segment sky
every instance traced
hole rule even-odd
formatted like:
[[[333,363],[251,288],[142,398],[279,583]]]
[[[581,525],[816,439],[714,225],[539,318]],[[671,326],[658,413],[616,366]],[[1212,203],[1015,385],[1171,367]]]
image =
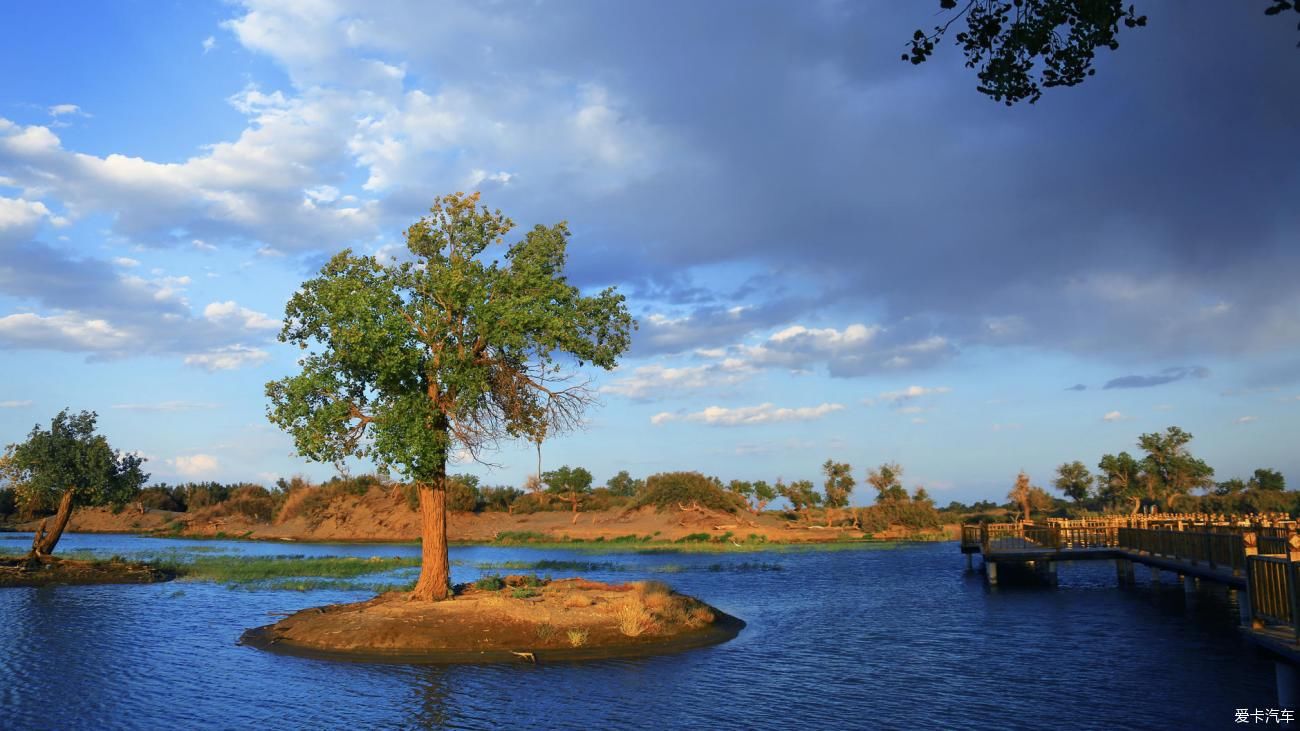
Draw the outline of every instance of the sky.
[[[694,469],[726,479],[816,479],[825,459],[852,463],[856,478],[885,461],[901,463],[907,488],[923,486],[940,502],[1003,499],[1021,469],[1046,488],[1058,464],[1136,448],[1137,436],[1176,424],[1196,436],[1190,447],[1225,479],[1272,467],[1300,487],[1300,152],[1300,56],[1294,24],[1262,15],[1265,4],[1146,3],[1149,27],[1120,32],[1121,49],[1099,54],[1095,78],[1010,109],[983,96],[951,41],[919,68],[899,60],[913,31],[936,20],[927,3],[735,2],[148,2],[10,2],[0,34],[0,234],[0,443],[16,442],[64,408],[94,410],[113,447],[144,455],[154,481],[327,479],[336,469],[295,456],[291,439],[267,422],[264,383],[295,373],[296,349],[276,341],[287,298],[341,248],[393,259],[405,230],[442,193],[475,190],[522,226],[569,222],[569,281],[589,291],[617,285],[640,325],[618,370],[589,372],[600,398],[583,429],[543,444],[543,468],[585,465],[600,483],[614,474]],[[532,444],[510,444],[451,470],[518,487],[537,466]]]

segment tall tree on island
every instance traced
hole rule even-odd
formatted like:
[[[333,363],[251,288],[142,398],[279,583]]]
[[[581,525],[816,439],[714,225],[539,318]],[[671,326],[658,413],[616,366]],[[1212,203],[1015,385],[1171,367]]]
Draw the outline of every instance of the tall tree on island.
[[[301,456],[333,463],[350,456],[374,460],[382,470],[395,469],[417,486],[422,524],[422,568],[412,599],[443,600],[451,593],[446,530],[446,463],[453,450],[464,450],[474,457],[504,438],[534,439],[538,433],[555,434],[576,426],[594,395],[586,382],[576,382],[574,368],[590,363],[609,370],[629,345],[634,323],[621,296],[612,287],[587,297],[565,280],[567,225],[536,226],[497,258],[490,258],[489,247],[500,245],[514,224],[500,213],[479,206],[479,195],[458,193],[435,199],[430,213],[405,231],[412,262],[390,263],[344,251],[334,257],[288,301],[281,339],[305,350],[298,375],[267,383],[268,419],[291,434]]]
[[[821,467],[826,478],[824,484],[827,527],[830,527],[836,510],[847,507],[850,495],[856,483],[851,473],[853,468],[847,463],[837,463],[829,458]]]
[[[142,471],[143,458],[113,450],[104,436],[96,433],[97,413],[85,411],[74,414],[65,409],[53,418],[48,429],[35,425],[25,442],[9,445],[0,461],[0,477],[12,485],[20,502],[27,508],[51,508],[58,502],[53,525],[47,528],[48,519],[42,521],[36,532],[29,557],[36,560],[52,554],[66,527],[75,505],[123,505],[136,496],[150,475]]]

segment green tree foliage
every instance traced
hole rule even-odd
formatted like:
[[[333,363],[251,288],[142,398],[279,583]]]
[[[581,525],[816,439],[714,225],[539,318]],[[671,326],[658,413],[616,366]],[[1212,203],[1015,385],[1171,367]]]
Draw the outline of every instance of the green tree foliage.
[[[17,504],[14,490],[8,487],[0,488],[0,518],[7,518],[15,513],[17,509]]]
[[[739,497],[750,510],[756,514],[761,513],[769,502],[779,496],[777,491],[765,481],[752,481],[731,480],[727,486],[728,490]]]
[[[134,498],[149,475],[142,470],[143,458],[113,450],[104,436],[96,433],[97,413],[85,411],[74,414],[65,409],[53,418],[48,429],[35,425],[25,442],[8,445],[0,465],[5,481],[12,485],[19,503],[29,510],[48,510],[58,505],[54,526],[46,533],[43,523],[33,543],[33,556],[52,554],[75,505],[110,505],[121,507]]]
[[[632,478],[627,470],[622,470],[612,477],[606,482],[606,486],[609,490],[611,495],[623,497],[635,497],[644,487],[644,480]]]
[[[1071,463],[1064,463],[1058,466],[1054,486],[1077,504],[1082,504],[1091,497],[1091,488],[1093,477],[1085,465],[1078,460]]]
[[[583,496],[591,493],[593,477],[589,471],[581,467],[571,468],[566,465],[556,470],[550,471],[543,474],[543,480],[547,487],[548,492],[571,504],[573,515],[573,522],[577,521],[579,506]]]
[[[1285,478],[1280,472],[1271,469],[1261,468],[1255,470],[1249,481],[1250,488],[1265,491],[1281,492],[1286,490]]]
[[[385,473],[393,469],[417,485],[422,517],[423,567],[413,597],[440,600],[449,594],[446,536],[446,460],[455,448],[476,455],[502,439],[554,434],[577,425],[592,395],[584,383],[573,383],[570,364],[613,368],[629,344],[633,322],[621,296],[612,288],[584,297],[564,276],[568,230],[564,223],[535,227],[500,254],[493,253],[515,225],[506,216],[478,206],[478,195],[455,194],[436,199],[430,213],[406,230],[406,244],[413,260],[389,264],[345,251],[334,257],[288,301],[281,340],[302,348],[301,373],[267,384],[268,418],[291,435],[299,453],[309,459],[336,463],[350,456],[373,460]]]
[[[480,506],[479,477],[471,474],[458,474],[449,476],[446,481],[447,503],[447,510],[458,512],[473,512],[478,510]]]
[[[1140,506],[1141,502],[1139,495],[1140,466],[1137,460],[1125,451],[1115,455],[1104,455],[1097,466],[1100,472],[1096,477],[1098,485],[1098,498],[1103,504],[1115,506],[1132,500],[1132,512],[1136,512]]]
[[[696,506],[734,513],[746,507],[744,502],[735,495],[727,491],[716,477],[709,477],[697,472],[672,472],[653,475],[646,479],[645,488],[636,501],[638,506],[654,505],[659,511]]]
[[[1146,455],[1140,462],[1140,482],[1146,498],[1149,502],[1161,504],[1167,509],[1171,509],[1178,498],[1187,495],[1192,489],[1213,487],[1214,470],[1201,460],[1193,457],[1186,446],[1193,439],[1192,435],[1175,426],[1170,426],[1164,433],[1156,432],[1140,435],[1138,445],[1146,451]]]
[[[1095,73],[1093,62],[1098,49],[1117,50],[1120,25],[1130,29],[1145,26],[1148,18],[1120,0],[938,0],[941,11],[950,14],[930,32],[918,29],[913,34],[910,51],[901,57],[915,65],[930,59],[936,44],[957,21],[965,19],[965,30],[956,33],[953,40],[962,48],[968,68],[977,69],[980,92],[1009,106],[1026,99],[1032,104],[1041,97],[1043,88],[1077,85]],[[1300,12],[1300,3],[1295,0],[1271,0],[1264,14],[1277,15],[1287,11]]]
[[[819,506],[822,501],[822,496],[816,491],[812,482],[807,480],[794,481],[787,484],[778,479],[776,485],[776,489],[779,495],[787,499],[791,505],[792,510],[806,517],[810,509]]]
[[[513,513],[515,504],[525,494],[523,490],[510,486],[493,486],[481,488],[480,492],[485,510]]]
[[[903,474],[903,468],[896,463],[885,463],[870,471],[866,481],[877,490],[876,503],[907,500],[907,493],[901,482],[901,478]]]
[[[827,527],[831,525],[835,512],[848,506],[849,499],[856,482],[852,475],[852,467],[847,463],[838,463],[829,459],[821,466],[825,477],[823,485],[824,501],[826,507]]]

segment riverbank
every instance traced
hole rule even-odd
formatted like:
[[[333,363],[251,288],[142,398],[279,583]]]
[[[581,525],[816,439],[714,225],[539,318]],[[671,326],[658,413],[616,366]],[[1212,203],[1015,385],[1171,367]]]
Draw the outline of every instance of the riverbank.
[[[783,513],[727,513],[694,509],[660,511],[650,507],[576,513],[552,510],[518,515],[501,512],[451,512],[448,516],[448,539],[456,544],[492,544],[631,543],[653,545],[738,546],[772,544],[808,544],[869,540],[954,540],[960,536],[959,525],[944,526],[941,530],[915,531],[900,526],[870,534],[846,525],[827,527],[788,519]],[[82,533],[126,533],[180,537],[326,542],[412,542],[420,539],[420,518],[400,496],[373,490],[365,495],[340,495],[307,515],[298,515],[286,520],[261,520],[215,508],[179,512],[131,507],[115,512],[107,508],[82,508],[74,512],[67,530]],[[9,525],[14,530],[31,531],[38,522]]]
[[[678,594],[656,581],[615,585],[576,578],[550,581],[519,575],[500,579],[495,577],[459,587],[454,598],[439,602],[412,602],[405,593],[392,592],[365,602],[327,606],[302,610],[276,623],[245,632],[240,643],[268,651],[319,658],[367,662],[458,663],[534,662],[621,658],[670,653],[727,641],[740,632],[745,623],[693,598]]]

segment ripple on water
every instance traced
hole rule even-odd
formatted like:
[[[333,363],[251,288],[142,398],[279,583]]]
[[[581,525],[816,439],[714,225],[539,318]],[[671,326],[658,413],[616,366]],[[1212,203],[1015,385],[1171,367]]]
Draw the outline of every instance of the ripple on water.
[[[1109,563],[1063,564],[1058,590],[1005,587],[992,591],[967,573],[953,543],[885,551],[777,552],[713,555],[592,554],[522,548],[454,547],[454,581],[475,579],[479,564],[549,561],[593,564],[549,573],[618,581],[658,578],[748,621],[748,628],[732,643],[674,656],[581,664],[440,667],[340,664],[263,653],[234,644],[242,631],[304,607],[365,598],[364,592],[233,590],[207,582],[8,590],[0,593],[0,728],[641,728],[645,727],[810,728],[1114,728],[1227,726],[1234,708],[1274,706],[1272,665],[1244,646],[1232,627],[1236,609],[1226,598],[1208,594],[1188,609],[1178,587],[1117,590]],[[125,536],[70,535],[65,548],[124,554],[190,550],[272,555],[287,552],[281,543],[162,541]],[[293,554],[416,556],[416,546],[292,544]]]

